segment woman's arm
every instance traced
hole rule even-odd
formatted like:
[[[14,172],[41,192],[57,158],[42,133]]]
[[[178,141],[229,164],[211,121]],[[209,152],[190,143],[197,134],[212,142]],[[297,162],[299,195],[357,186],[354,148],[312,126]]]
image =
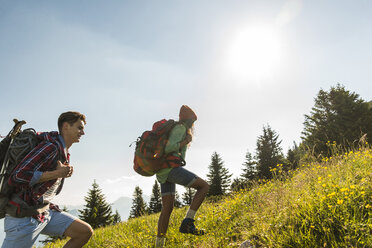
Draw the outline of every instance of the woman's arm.
[[[187,131],[186,127],[182,124],[178,124],[171,130],[170,135],[167,144],[165,148],[165,152],[166,154],[175,152],[177,153],[181,151],[179,150],[190,142],[191,141],[187,141],[192,137],[186,138],[187,137],[191,135],[186,136],[186,131]]]

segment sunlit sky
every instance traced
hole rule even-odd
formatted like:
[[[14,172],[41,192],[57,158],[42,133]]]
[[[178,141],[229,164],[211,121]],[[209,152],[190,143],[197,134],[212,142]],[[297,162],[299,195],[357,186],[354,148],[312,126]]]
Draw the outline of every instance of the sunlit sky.
[[[150,195],[155,178],[145,178],[137,175],[132,169],[134,147],[128,147],[143,131],[150,128],[155,121],[164,118],[177,118],[180,106],[187,103],[198,115],[193,142],[187,154],[187,168],[205,179],[212,154],[216,150],[221,156],[225,165],[235,177],[240,175],[246,151],[255,152],[257,138],[262,132],[263,125],[269,124],[279,135],[285,154],[295,141],[299,143],[305,115],[310,112],[317,92],[340,83],[366,100],[372,100],[371,80],[372,32],[372,1],[315,0],[231,1],[220,0],[160,1],[87,1],[24,1],[0,0],[0,117],[0,134],[4,135],[11,129],[13,117],[28,121],[26,127],[32,127],[39,131],[57,130],[57,119],[60,113],[71,110],[79,111],[87,115],[86,135],[71,148],[71,164],[75,167],[73,176],[67,179],[63,191],[54,202],[64,205],[83,204],[85,197],[95,178],[111,203],[122,196],[132,196],[135,186],[139,184],[145,195]]]

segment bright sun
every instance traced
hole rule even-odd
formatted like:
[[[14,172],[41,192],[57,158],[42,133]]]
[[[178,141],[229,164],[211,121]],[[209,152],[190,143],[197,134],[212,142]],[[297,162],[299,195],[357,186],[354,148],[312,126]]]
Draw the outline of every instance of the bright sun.
[[[227,63],[229,74],[241,80],[254,80],[258,81],[269,78],[276,70],[279,65],[281,54],[281,46],[279,36],[275,30],[267,27],[261,27],[257,26],[255,27],[251,27],[244,29],[240,29],[233,38],[232,42],[228,50],[227,59]]]

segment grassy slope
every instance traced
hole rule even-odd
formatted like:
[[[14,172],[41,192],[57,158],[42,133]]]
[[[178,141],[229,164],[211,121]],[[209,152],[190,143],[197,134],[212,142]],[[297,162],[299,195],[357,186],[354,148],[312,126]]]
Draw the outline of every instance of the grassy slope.
[[[206,202],[201,208],[197,215],[197,225],[207,230],[208,234],[202,237],[180,234],[178,228],[185,214],[186,208],[176,209],[172,215],[167,236],[167,247],[238,247],[244,240],[249,239],[258,247],[372,247],[371,201],[372,197],[372,152],[369,148],[352,152],[334,158],[326,159],[321,163],[314,163],[303,165],[289,177],[282,175],[280,166],[275,169],[276,179],[254,187],[251,191],[243,191],[224,198],[216,203]],[[86,247],[96,248],[101,247],[152,247],[155,239],[158,214],[131,220],[114,226],[98,229]],[[55,244],[51,244],[45,247],[62,247],[66,241],[61,241]]]

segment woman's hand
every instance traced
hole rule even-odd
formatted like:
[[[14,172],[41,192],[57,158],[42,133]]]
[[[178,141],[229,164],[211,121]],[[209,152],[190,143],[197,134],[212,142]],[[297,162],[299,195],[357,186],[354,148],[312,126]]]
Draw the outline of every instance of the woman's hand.
[[[192,140],[192,135],[188,133],[187,135],[186,133],[186,136],[184,140],[180,143],[180,147],[183,147],[190,143]]]

